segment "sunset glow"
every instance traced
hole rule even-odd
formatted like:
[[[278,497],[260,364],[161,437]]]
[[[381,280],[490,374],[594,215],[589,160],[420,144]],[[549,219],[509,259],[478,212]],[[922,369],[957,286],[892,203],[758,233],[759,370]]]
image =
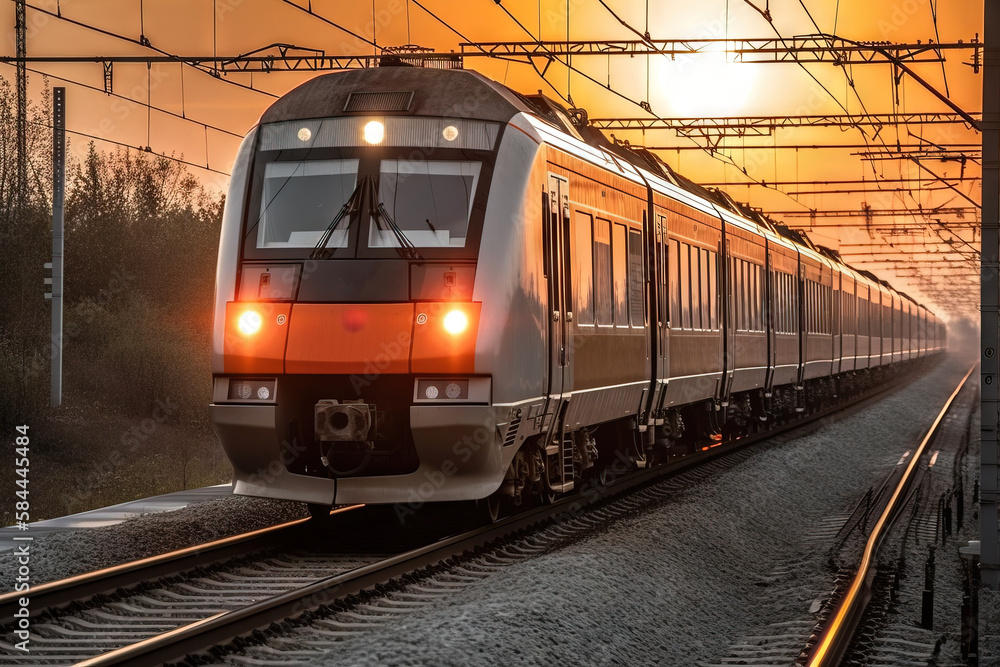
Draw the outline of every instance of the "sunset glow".
[[[672,60],[661,59],[658,67],[651,63],[654,78],[661,83],[659,98],[674,115],[687,117],[704,116],[728,116],[742,114],[754,89],[757,66],[729,61],[721,45],[696,56],[682,57]]]

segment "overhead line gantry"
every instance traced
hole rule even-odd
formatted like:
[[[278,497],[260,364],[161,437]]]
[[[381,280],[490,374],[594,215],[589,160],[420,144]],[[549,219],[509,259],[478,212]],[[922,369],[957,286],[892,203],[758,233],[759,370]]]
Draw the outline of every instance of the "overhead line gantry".
[[[983,48],[976,35],[971,41],[898,43],[884,42],[857,42],[830,35],[808,35],[786,38],[744,39],[693,39],[593,40],[549,40],[461,43],[461,54],[468,57],[485,56],[521,59],[558,56],[661,55],[672,57],[718,52],[720,46],[738,62],[751,63],[796,62],[806,63],[825,62],[840,65],[867,64],[885,64],[884,53],[891,53],[896,59],[913,63],[926,62],[943,62],[943,52],[951,50],[977,50]]]

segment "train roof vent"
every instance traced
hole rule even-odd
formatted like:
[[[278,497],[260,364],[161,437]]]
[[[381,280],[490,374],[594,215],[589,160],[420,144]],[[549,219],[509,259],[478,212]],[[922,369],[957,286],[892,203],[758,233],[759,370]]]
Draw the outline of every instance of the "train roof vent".
[[[344,107],[344,112],[391,112],[408,111],[413,97],[413,91],[405,92],[353,92],[349,94]]]

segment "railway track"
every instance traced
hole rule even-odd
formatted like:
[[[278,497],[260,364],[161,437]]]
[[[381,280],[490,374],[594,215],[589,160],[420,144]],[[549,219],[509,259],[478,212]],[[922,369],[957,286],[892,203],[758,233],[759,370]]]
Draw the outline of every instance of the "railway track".
[[[0,663],[21,665],[77,663],[130,644],[242,607],[324,578],[382,560],[413,543],[437,538],[440,532],[422,533],[402,531],[390,537],[371,529],[371,521],[363,506],[348,506],[332,511],[328,528],[353,537],[345,544],[317,538],[314,526],[304,519],[41,585],[30,590],[32,629],[30,653],[15,650],[9,643],[0,642]],[[20,593],[0,596],[0,606],[11,619]]]
[[[366,549],[356,543],[351,554],[335,548],[305,544],[316,531],[303,521],[179,552],[40,587],[32,592],[34,632],[30,657],[0,646],[10,664],[157,664],[191,655],[280,621],[286,628],[314,621],[318,608],[332,640],[345,633],[360,632],[381,616],[403,613],[429,603],[428,596],[446,593],[494,568],[548,549],[550,541],[570,539],[618,514],[674,493],[695,479],[712,474],[715,467],[731,465],[749,455],[744,446],[779,434],[782,430],[717,446],[697,458],[626,474],[624,461],[618,477],[602,487],[585,485],[580,493],[480,529],[433,541],[426,533],[410,536],[416,541],[430,542],[404,552],[394,543],[370,541]],[[430,591],[416,587],[389,596],[384,593],[447,569],[444,578],[436,577]],[[685,475],[603,505],[609,499],[686,470]],[[330,527],[348,526],[354,513],[343,512]],[[802,420],[781,430],[799,429],[811,420]],[[843,406],[811,415],[812,422]],[[40,617],[35,610],[44,605],[48,610]],[[13,603],[6,595],[0,604]]]
[[[817,641],[808,643],[797,664],[806,664],[810,667],[825,667],[839,665],[853,645],[858,642],[867,642],[872,650],[891,644],[909,645],[910,650],[921,643],[896,637],[881,644],[871,641],[872,637],[860,638],[856,635],[877,586],[878,555],[886,542],[895,523],[904,515],[906,506],[912,507],[911,520],[907,527],[907,534],[912,529],[919,535],[920,531],[933,543],[937,535],[937,527],[928,531],[926,516],[912,494],[917,484],[917,478],[938,461],[939,453],[931,454],[930,448],[945,420],[974,370],[974,365],[964,377],[944,405],[932,425],[907,461],[901,461],[884,504],[877,513],[877,520],[866,540],[856,572],[844,588],[835,592],[836,605],[823,623],[822,632],[814,636]],[[904,650],[897,647],[893,651]]]

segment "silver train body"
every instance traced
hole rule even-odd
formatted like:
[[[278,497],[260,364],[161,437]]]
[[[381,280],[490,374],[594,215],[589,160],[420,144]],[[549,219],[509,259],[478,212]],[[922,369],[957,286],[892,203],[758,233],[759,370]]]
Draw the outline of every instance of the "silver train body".
[[[728,198],[690,183],[651,155],[611,144],[582,120],[541,96],[525,97],[470,71],[384,67],[325,75],[307,82],[276,102],[244,140],[234,167],[223,221],[216,288],[211,419],[234,467],[235,493],[327,505],[358,502],[403,504],[478,499],[501,493],[519,502],[527,495],[565,493],[620,458],[642,466],[709,447],[727,432],[738,435],[792,417],[854,386],[878,381],[891,369],[944,350],[945,328],[934,314],[868,273],[854,270],[829,252]]]

